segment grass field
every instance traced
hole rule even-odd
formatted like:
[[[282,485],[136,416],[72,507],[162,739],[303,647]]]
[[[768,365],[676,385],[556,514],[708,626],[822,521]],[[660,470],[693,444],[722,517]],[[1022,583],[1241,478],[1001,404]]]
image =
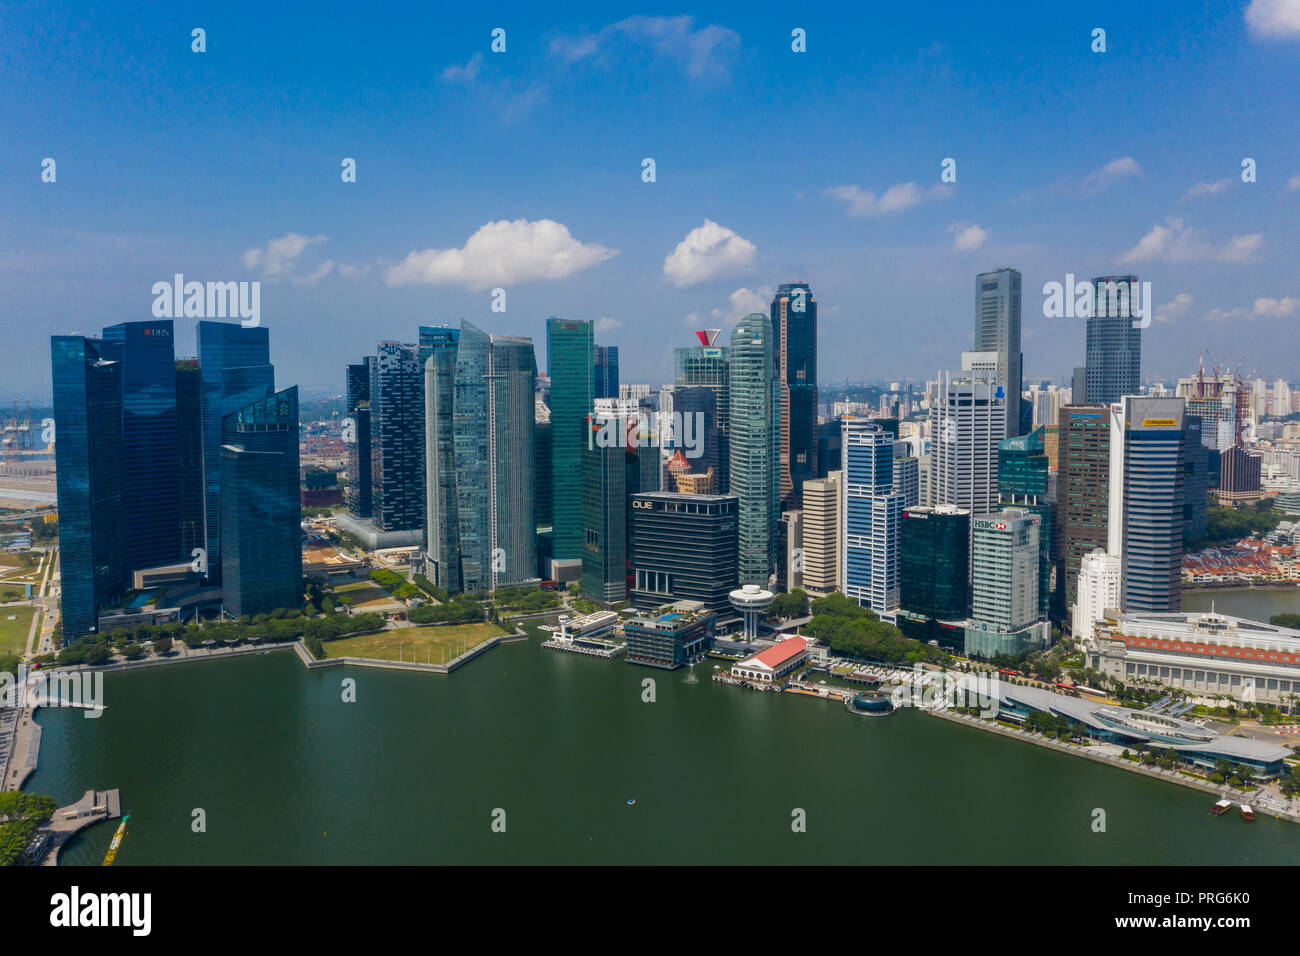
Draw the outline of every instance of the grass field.
[[[26,606],[0,609],[0,654],[22,654],[26,649],[26,643],[32,619],[38,608]],[[10,621],[11,616],[16,619]]]
[[[0,584],[0,602],[19,600],[24,598],[26,594],[26,588],[20,585]]]
[[[323,642],[326,658],[355,657],[394,661],[402,660],[419,662],[442,663],[455,657],[463,648],[467,650],[488,639],[506,632],[489,622],[474,624],[400,628],[388,630],[378,633]]]
[[[351,605],[355,610],[390,609],[406,608],[403,603],[395,600],[383,589],[372,582],[366,581],[358,581],[335,588],[335,600],[345,596],[350,599]]]

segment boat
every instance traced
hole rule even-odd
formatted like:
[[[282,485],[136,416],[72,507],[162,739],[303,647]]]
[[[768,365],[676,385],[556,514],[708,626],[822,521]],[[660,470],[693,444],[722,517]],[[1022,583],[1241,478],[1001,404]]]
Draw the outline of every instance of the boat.
[[[1232,802],[1225,798],[1220,800],[1215,803],[1211,810],[1211,813],[1217,816],[1222,814],[1228,810]]]
[[[633,798],[629,798],[626,802],[627,805],[631,806],[635,805],[637,801]]]
[[[1255,818],[1253,810],[1249,804],[1241,803],[1239,806],[1243,819],[1248,822],[1253,822]]]

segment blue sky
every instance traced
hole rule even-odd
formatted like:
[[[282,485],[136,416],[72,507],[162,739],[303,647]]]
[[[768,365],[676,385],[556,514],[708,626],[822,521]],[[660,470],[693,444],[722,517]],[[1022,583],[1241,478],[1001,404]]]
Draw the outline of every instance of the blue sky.
[[[152,285],[179,272],[196,281],[258,280],[280,384],[341,390],[344,366],[384,339],[414,340],[416,325],[473,321],[492,331],[533,336],[543,365],[546,315],[600,320],[599,342],[621,346],[624,382],[671,379],[671,350],[699,327],[730,327],[782,281],[808,280],[819,302],[821,380],[926,377],[957,364],[972,335],[975,273],[1008,264],[1023,271],[1025,379],[1066,379],[1083,354],[1083,321],[1042,317],[1044,282],[1130,271],[1151,282],[1158,317],[1144,335],[1144,374],[1170,378],[1194,369],[1198,355],[1295,381],[1300,347],[1300,0],[1241,0],[1177,5],[1008,3],[997,5],[716,6],[664,11],[594,4],[465,6],[314,3],[308,13],[252,4],[7,4],[0,16],[0,400],[49,396],[48,335],[151,317]],[[180,321],[179,350],[193,350],[193,321]],[[490,312],[492,287],[507,289],[507,312]],[[957,160],[957,183],[939,182],[943,158]],[[342,158],[357,160],[357,182],[341,182]],[[42,158],[56,159],[57,182],[41,182]],[[206,29],[206,53],[191,52],[192,28]],[[793,28],[806,30],[807,53],[791,51]],[[656,182],[642,182],[642,158],[655,158]],[[506,52],[489,49],[495,27],[506,29]],[[1106,29],[1106,53],[1091,52],[1095,27]],[[1244,157],[1256,161],[1256,182],[1240,181]]]

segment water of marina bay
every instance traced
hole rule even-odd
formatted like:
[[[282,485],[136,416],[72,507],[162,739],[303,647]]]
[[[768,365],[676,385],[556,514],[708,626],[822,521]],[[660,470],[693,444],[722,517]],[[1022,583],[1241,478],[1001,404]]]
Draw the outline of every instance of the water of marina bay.
[[[307,671],[291,652],[106,674],[106,712],[96,720],[70,710],[40,712],[43,740],[39,769],[25,788],[69,803],[89,788],[120,788],[131,821],[117,864],[777,863],[890,864],[1290,864],[1300,857],[1300,826],[1263,817],[1248,825],[1235,813],[1214,818],[1210,795],[911,711],[880,718],[852,716],[837,702],[743,690],[710,681],[715,661],[673,673],[545,650],[534,641],[498,647],[449,677],[358,668]],[[98,823],[68,845],[61,863],[98,865],[107,849],[114,825]],[[357,702],[342,702],[342,679],[356,679]],[[806,810],[807,832],[791,832],[793,809]],[[506,833],[490,829],[495,808],[506,810]],[[643,679],[656,680],[656,702],[643,703]],[[196,807],[206,813],[206,833],[190,829]],[[1105,810],[1105,833],[1093,832],[1094,809]]]

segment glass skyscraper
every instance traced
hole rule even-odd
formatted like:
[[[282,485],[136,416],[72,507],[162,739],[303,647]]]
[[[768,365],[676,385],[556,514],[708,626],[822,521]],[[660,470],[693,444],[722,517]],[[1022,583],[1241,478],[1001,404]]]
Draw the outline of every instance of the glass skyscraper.
[[[419,362],[420,346],[395,342],[381,342],[371,367],[370,389],[371,486],[372,520],[377,529],[387,531],[419,529],[425,526],[425,485],[424,394],[423,370]]]
[[[346,416],[353,420],[353,440],[349,446],[348,469],[348,483],[345,492],[345,502],[349,511],[357,518],[369,518],[372,513],[371,483],[372,479],[371,448],[370,380],[373,357],[366,357],[361,363],[348,365],[345,396]]]
[[[999,444],[998,482],[1000,502],[1003,509],[1013,507],[1040,515],[1039,535],[1040,557],[1039,586],[1039,613],[1046,618],[1051,609],[1055,501],[1049,499],[1049,461],[1045,452],[1044,429],[1040,427],[1023,436],[1006,439]]]
[[[591,321],[566,320],[553,317],[547,320],[547,360],[550,385],[552,488],[552,555],[555,560],[563,562],[581,562],[583,548],[582,505],[582,453],[587,441],[586,431],[594,400],[594,327]]]
[[[486,591],[536,580],[536,533],[534,513],[534,400],[536,368],[533,344],[528,338],[491,335],[464,320],[455,348],[434,350],[426,362],[424,382],[428,520],[426,550],[435,582],[448,591]]]
[[[904,498],[893,490],[894,437],[875,424],[864,420],[844,419],[843,424],[842,453],[841,563],[844,592],[846,596],[878,613],[891,612],[899,607],[898,559],[900,526]]]
[[[739,497],[739,583],[766,586],[776,567],[777,526],[780,511],[779,458],[781,426],[780,398],[775,365],[775,341],[769,316],[753,312],[744,318],[732,333],[729,359],[730,425],[728,438],[730,450],[730,491]]]
[[[144,322],[128,322],[107,327],[103,332],[104,348],[121,363],[122,413],[122,496],[124,561],[129,572],[176,562],[182,556],[180,540],[180,483],[176,383],[173,324],[169,319]]]
[[[274,369],[269,360],[269,334],[265,327],[246,328],[238,324],[212,321],[199,321],[197,331],[200,374],[205,549],[209,580],[219,580],[222,566],[220,548],[220,498],[222,425],[226,416],[274,393]]]
[[[593,346],[593,398],[619,398],[619,350],[617,346]]]
[[[729,349],[722,346],[695,346],[674,349],[675,374],[674,383],[675,391],[700,387],[709,389],[715,397],[715,418],[717,426],[717,467],[713,487],[716,493],[726,494],[730,487],[730,454],[728,444],[730,398]]]
[[[1007,438],[1020,435],[1020,406],[1022,387],[1021,318],[1021,274],[1015,269],[1006,268],[980,274],[976,278],[976,305],[974,351],[997,352],[997,382],[1004,387],[1006,394]]]
[[[299,479],[299,417],[298,394],[296,386],[255,401],[223,418],[221,450],[221,523],[223,606],[225,611],[236,616],[263,614],[279,608],[299,608],[303,599]]]
[[[771,304],[771,321],[776,340],[776,373],[779,381],[781,417],[780,446],[780,495],[783,508],[800,508],[802,483],[817,476],[817,305],[807,282],[783,283],[778,289]]]
[[[1130,293],[1139,280],[1136,275],[1093,277],[1094,305],[1086,324],[1085,395],[1074,395],[1074,400],[1090,404],[1118,402],[1124,395],[1136,395],[1140,392],[1141,330],[1130,315]]]
[[[60,591],[64,640],[72,640],[96,631],[99,606],[126,588],[129,574],[125,563],[122,503],[122,364],[104,355],[101,341],[78,336],[53,336],[51,343],[60,560]]]

